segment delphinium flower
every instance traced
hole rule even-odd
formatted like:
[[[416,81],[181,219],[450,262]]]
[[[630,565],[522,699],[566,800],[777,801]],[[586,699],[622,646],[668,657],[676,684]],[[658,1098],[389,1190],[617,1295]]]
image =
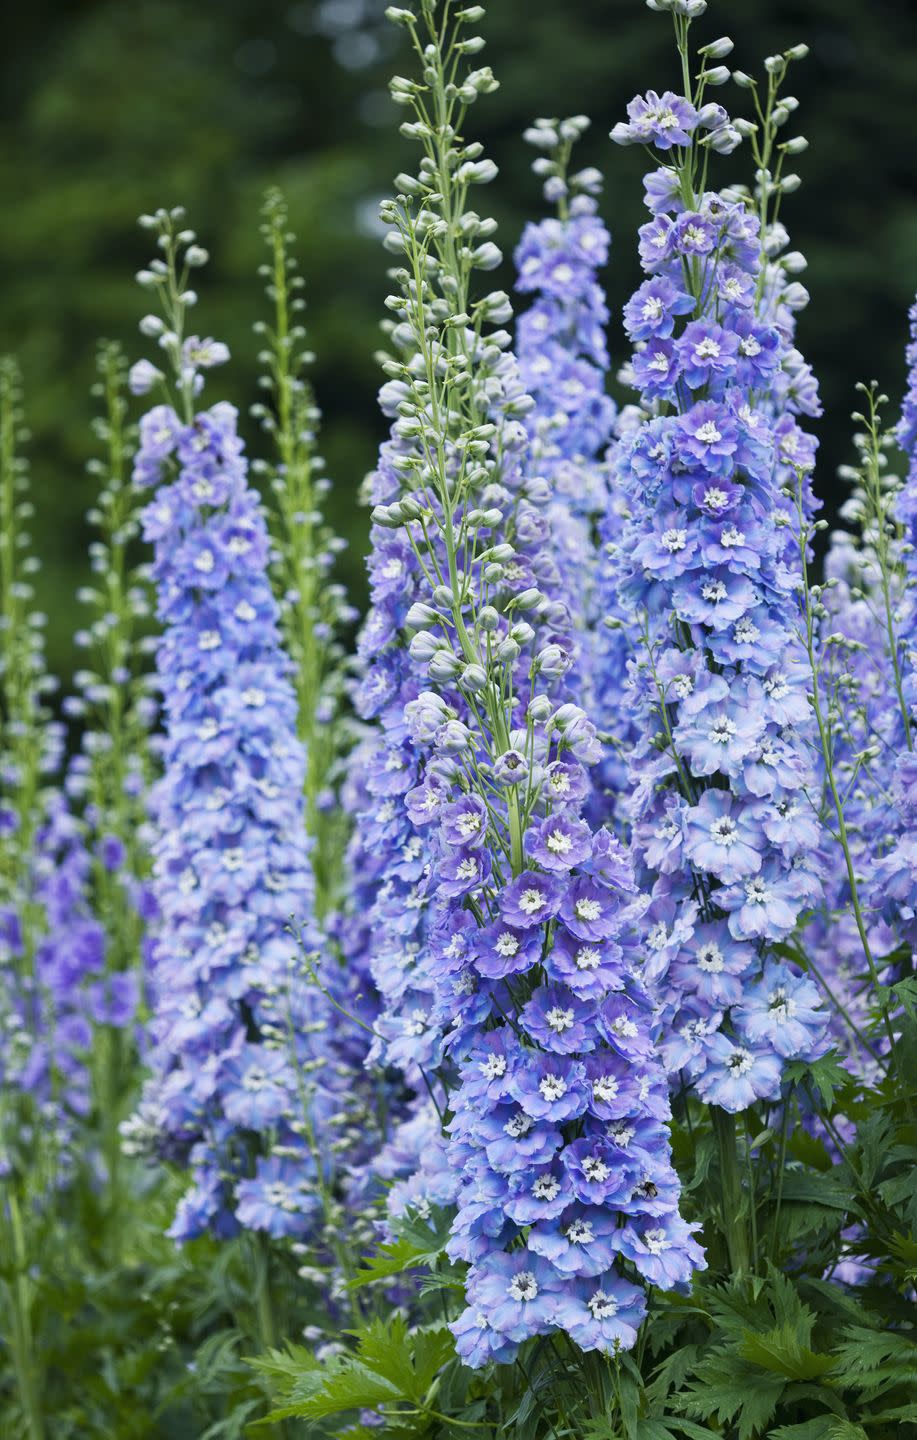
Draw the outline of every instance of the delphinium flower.
[[[911,312],[912,343],[908,350],[909,388],[896,432],[885,431],[881,416],[886,400],[875,383],[858,386],[866,404],[857,415],[859,463],[852,473],[854,488],[845,513],[860,527],[860,544],[852,594],[844,586],[847,575],[830,574],[827,590],[806,592],[813,691],[826,775],[843,858],[835,883],[847,911],[833,923],[847,935],[829,935],[833,954],[858,956],[861,980],[857,997],[864,1022],[858,1029],[858,1068],[874,1074],[877,1067],[900,1066],[891,982],[901,977],[895,961],[914,944],[917,852],[915,848],[914,753],[914,653],[910,642],[914,613],[914,395],[917,391],[917,310]],[[810,638],[816,624],[826,633],[825,649],[834,664],[819,667]],[[910,467],[904,481],[888,465],[888,451],[896,440]]]
[[[396,77],[391,93],[415,113],[401,131],[422,144],[418,175],[397,177],[398,196],[383,206],[390,250],[401,257],[389,306],[397,318],[383,401],[395,418],[384,483],[376,491],[374,572],[402,602],[408,574],[410,608],[379,629],[394,662],[380,677],[384,722],[397,763],[390,766],[393,831],[405,808],[418,840],[403,850],[404,871],[427,905],[424,927],[399,975],[395,954],[379,1026],[390,1060],[438,1070],[450,1109],[448,1161],[461,1184],[449,1251],[467,1262],[467,1308],[454,1324],[459,1353],[469,1365],[510,1360],[528,1337],[564,1329],[581,1348],[611,1352],[633,1345],[644,1312],[646,1283],[670,1286],[687,1281],[703,1256],[678,1214],[679,1184],[669,1161],[665,1080],[652,1046],[652,1010],[636,972],[632,920],[637,901],[629,856],[606,830],[594,830],[580,815],[590,789],[586,767],[600,754],[595,727],[561,689],[572,626],[571,609],[551,588],[559,578],[546,515],[552,492],[531,462],[525,418],[532,410],[509,347],[507,297],[500,292],[474,297],[475,272],[500,263],[493,223],[467,208],[468,187],[491,180],[496,168],[461,137],[466,108],[496,83],[483,67],[446,86],[455,59],[482,48],[462,27],[482,13],[424,0],[419,16],[398,7],[388,13],[406,29],[423,65],[424,83]],[[425,1006],[412,1031],[413,1006],[420,992]],[[404,796],[404,770],[415,782]]]
[[[206,370],[227,357],[224,345],[184,336],[185,312],[194,299],[187,273],[207,258],[175,212],[161,211],[144,222],[159,235],[162,257],[139,277],[159,298],[164,318],[148,316],[140,328],[156,337],[175,373],[178,404],[157,404],[142,418],[134,474],[136,484],[156,489],[143,514],[144,533],[155,549],[152,573],[163,632],[156,655],[165,722],[164,772],[154,809],[154,890],[161,914],[152,979],[155,1001],[148,1087],[130,1138],[138,1144],[149,1121],[158,1153],[186,1164],[192,1178],[170,1232],[181,1241],[208,1231],[224,1237],[243,1227],[277,1238],[303,1237],[318,1224],[325,1163],[315,1140],[336,1101],[323,1088],[324,999],[297,961],[296,929],[307,952],[312,948],[312,883],[303,806],[305,754],[296,734],[296,702],[289,660],[281,648],[278,611],[268,578],[269,540],[258,496],[248,484],[234,408],[222,402],[194,413]]]
[[[143,569],[134,563],[133,549],[138,542],[140,493],[130,476],[135,434],[127,419],[127,366],[118,344],[105,343],[99,348],[97,393],[104,406],[94,425],[103,454],[89,465],[90,474],[101,483],[89,518],[98,533],[90,548],[94,581],[78,594],[88,613],[86,625],[75,636],[86,662],[75,678],[79,693],[66,699],[64,710],[81,723],[81,750],[70,761],[66,789],[72,805],[81,810],[85,841],[93,853],[90,888],[93,907],[106,926],[103,986],[109,987],[110,1004],[98,1004],[92,1054],[95,1100],[112,1201],[117,1193],[116,1177],[121,1149],[119,1125],[135,1098],[136,1050],[133,1025],[140,1000],[144,952],[152,943],[150,927],[156,911],[148,881],[150,862],[146,829],[147,793],[155,772],[150,732],[157,712],[145,659],[149,646],[150,599]]]
[[[62,727],[51,719],[47,698],[53,687],[45,665],[42,616],[34,607],[33,575],[37,567],[26,528],[30,510],[26,463],[19,450],[23,432],[19,372],[11,359],[0,362],[0,826],[0,1241],[4,1256],[4,1311],[9,1317],[9,1353],[20,1411],[31,1435],[44,1433],[40,1350],[33,1340],[40,1300],[34,1265],[52,1252],[62,1191],[80,1166],[92,1165],[84,1122],[90,1102],[87,1064],[104,950],[103,933],[86,906],[85,884],[89,862],[80,835],[58,786],[62,755]]]
[[[853,489],[840,514],[856,530],[834,532],[825,561],[825,582],[810,600],[818,626],[815,691],[830,739],[825,771],[842,803],[843,845],[828,847],[823,900],[803,938],[809,962],[832,999],[832,1036],[849,1065],[864,1078],[877,1076],[889,1046],[887,1033],[882,1033],[864,945],[881,973],[901,943],[907,923],[887,901],[886,880],[907,850],[898,770],[907,771],[909,721],[905,697],[906,647],[912,603],[906,582],[900,526],[895,517],[902,483],[888,468],[887,453],[895,439],[881,425],[882,398],[874,385],[861,388],[866,401],[857,440],[857,464],[840,472]]]
[[[517,320],[515,348],[523,384],[535,403],[526,418],[532,466],[550,485],[553,498],[545,511],[558,571],[557,593],[569,605],[575,623],[572,653],[564,658],[568,694],[588,707],[606,735],[604,754],[591,772],[593,788],[617,794],[625,781],[621,758],[629,733],[629,718],[618,698],[625,679],[628,644],[623,628],[607,623],[615,599],[604,579],[602,553],[619,520],[609,482],[609,451],[617,411],[606,391],[608,310],[597,272],[607,258],[611,238],[596,209],[602,176],[593,167],[569,174],[572,148],[589,124],[584,116],[562,120],[537,120],[524,137],[541,152],[533,167],[544,180],[544,198],[556,206],[557,216],[527,226],[516,252],[517,290],[537,297]],[[577,587],[570,587],[569,576],[578,575]]]
[[[811,469],[815,446],[796,418],[818,406],[792,342],[792,314],[805,298],[794,280],[797,258],[781,255],[787,235],[773,220],[774,202],[797,182],[781,170],[796,141],[776,147],[777,131],[791,110],[777,95],[793,51],[768,63],[768,93],[751,134],[759,169],[756,196],[705,188],[710,151],[731,153],[742,137],[721,106],[705,102],[707,87],[729,78],[725,67],[712,65],[733,48],[727,39],[702,47],[699,78],[690,96],[646,96],[612,138],[654,145],[664,162],[645,179],[650,220],[640,230],[640,255],[646,278],[623,313],[635,349],[632,372],[648,417],[618,448],[617,478],[630,513],[615,554],[618,582],[641,641],[627,699],[643,732],[630,758],[631,809],[640,883],[651,891],[644,976],[659,1009],[665,1063],[721,1113],[780,1098],[783,1062],[791,1058],[815,1058],[824,1047],[825,1021],[812,980],[769,949],[793,934],[799,916],[818,897],[818,817],[813,807],[807,668],[791,557],[798,557],[793,502],[784,489]],[[669,3],[685,74],[690,74],[689,9]]]
[[[909,467],[902,484],[893,491],[890,521],[897,531],[900,582],[903,588],[898,615],[888,621],[888,659],[894,679],[900,719],[897,733],[888,739],[897,751],[892,782],[893,802],[899,825],[899,839],[879,868],[878,880],[887,912],[912,948],[917,941],[917,760],[915,756],[914,730],[917,719],[917,648],[912,641],[917,587],[917,424],[917,302],[909,311],[910,341],[907,349],[908,387],[895,437]],[[880,510],[876,526],[887,517]]]

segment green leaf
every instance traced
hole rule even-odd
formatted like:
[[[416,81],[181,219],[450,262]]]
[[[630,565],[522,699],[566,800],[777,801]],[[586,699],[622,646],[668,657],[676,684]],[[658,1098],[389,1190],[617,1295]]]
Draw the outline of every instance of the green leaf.
[[[450,1332],[442,1327],[418,1331],[409,1336],[406,1321],[401,1316],[393,1315],[385,1319],[377,1319],[358,1333],[359,1359],[369,1368],[382,1376],[398,1389],[402,1396],[418,1404],[422,1403],[433,1380],[440,1369],[454,1354],[454,1344]]]
[[[418,1251],[412,1243],[404,1238],[394,1242],[383,1244],[375,1253],[364,1260],[363,1265],[348,1283],[350,1289],[359,1289],[377,1281],[402,1274],[408,1270],[424,1266],[427,1262],[425,1254]]]
[[[900,1004],[911,1020],[917,1022],[917,977],[908,977],[897,982],[891,987],[888,993],[893,1004]]]
[[[434,1209],[429,1222],[417,1217],[400,1223],[395,1240],[380,1246],[376,1254],[365,1260],[364,1265],[349,1283],[351,1288],[357,1289],[381,1279],[389,1278],[415,1268],[433,1269],[442,1257],[450,1235],[451,1219],[449,1213],[441,1209]]]
[[[739,1349],[742,1356],[765,1369],[793,1380],[807,1380],[816,1379],[830,1371],[835,1363],[833,1356],[814,1352],[799,1341],[797,1326],[788,1323],[762,1334],[746,1331]]]
[[[829,1440],[868,1440],[867,1433],[862,1426],[848,1420],[840,1419],[834,1419],[828,1432]]]
[[[917,1421],[917,1402],[910,1402],[903,1405],[885,1409],[878,1412],[870,1412],[869,1416],[864,1416],[868,1423],[876,1423],[894,1420],[902,1420],[912,1422]]]
[[[684,1382],[695,1366],[700,1351],[696,1345],[684,1345],[674,1350],[657,1366],[650,1384],[647,1388],[647,1393],[651,1401],[664,1401],[671,1391],[680,1389]]]
[[[878,1369],[891,1361],[900,1361],[903,1368],[917,1377],[917,1345],[909,1337],[893,1332],[881,1332],[858,1326],[849,1326],[844,1329],[842,1343],[835,1347],[838,1370],[845,1376],[861,1376]]]
[[[785,1201],[797,1201],[833,1209],[857,1211],[855,1195],[845,1188],[833,1173],[817,1174],[791,1170],[786,1173],[783,1183],[782,1196]]]
[[[353,1358],[327,1368],[319,1391],[296,1402],[287,1413],[306,1419],[322,1419],[342,1411],[373,1407],[397,1401],[401,1397],[397,1386]]]
[[[672,1403],[705,1420],[715,1416],[723,1425],[734,1422],[739,1440],[753,1440],[771,1421],[784,1388],[782,1377],[767,1373],[745,1361],[732,1350],[719,1346],[698,1367],[696,1378],[689,1390],[672,1399]]]
[[[826,1440],[830,1433],[830,1429],[837,1417],[830,1415],[826,1415],[802,1422],[778,1426],[772,1429],[767,1440]]]
[[[772,1429],[769,1433],[768,1440],[830,1440],[832,1429],[839,1417],[830,1414],[817,1417],[806,1421],[778,1426]]]
[[[849,1072],[840,1063],[834,1050],[813,1062],[793,1061],[784,1067],[784,1077],[792,1082],[799,1083],[808,1079],[817,1090],[826,1108],[830,1109],[834,1103],[835,1093],[850,1088],[854,1082]]]
[[[271,1349],[263,1355],[255,1357],[244,1357],[244,1362],[272,1381],[293,1383],[303,1371],[320,1369],[320,1364],[306,1348],[287,1342],[285,1350]]]

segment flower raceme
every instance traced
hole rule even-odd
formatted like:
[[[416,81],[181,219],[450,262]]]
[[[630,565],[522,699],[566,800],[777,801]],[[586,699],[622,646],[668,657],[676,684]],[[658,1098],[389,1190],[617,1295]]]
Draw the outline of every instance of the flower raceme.
[[[388,301],[397,318],[382,405],[394,425],[374,486],[373,596],[382,602],[367,627],[381,651],[368,684],[386,709],[375,788],[389,775],[390,825],[400,828],[405,810],[417,837],[402,845],[398,869],[426,908],[421,933],[412,903],[399,932],[412,934],[412,949],[378,978],[386,1005],[378,1025],[390,1061],[436,1074],[449,1093],[448,1162],[460,1184],[449,1252],[468,1262],[467,1309],[454,1326],[460,1355],[470,1364],[509,1360],[527,1337],[565,1328],[583,1348],[610,1351],[633,1344],[646,1301],[639,1279],[680,1284],[704,1259],[678,1215],[679,1186],[668,1156],[666,1084],[652,1047],[652,1009],[636,971],[632,920],[638,905],[629,857],[609,832],[586,824],[581,812],[591,789],[587,769],[601,754],[594,725],[561,689],[575,610],[548,531],[549,486],[531,471],[531,436],[538,427],[504,329],[510,305],[500,292],[471,299],[474,272],[499,262],[491,223],[464,209],[467,186],[491,179],[494,167],[454,140],[467,103],[430,84],[440,128],[432,127],[417,177],[399,177],[399,197],[383,209],[401,290]],[[523,270],[570,290],[569,261],[579,238],[602,242],[597,224],[585,211],[543,239],[523,241]],[[450,71],[433,25],[426,36],[412,17],[406,20],[429,75]],[[456,252],[439,217],[446,206],[468,241]],[[486,70],[458,96],[487,88]]]
[[[138,484],[156,489],[143,514],[144,535],[154,546],[153,576],[163,633],[156,656],[165,719],[164,772],[154,803],[154,888],[162,916],[151,979],[155,1003],[149,1061],[152,1073],[132,1135],[135,1143],[148,1122],[158,1152],[187,1163],[193,1177],[170,1233],[184,1241],[207,1230],[226,1236],[245,1226],[278,1237],[304,1235],[315,1223],[319,1205],[314,1135],[334,1101],[324,1096],[320,1075],[326,1018],[323,997],[296,962],[296,941],[289,928],[303,931],[306,949],[315,944],[311,920],[312,884],[303,812],[304,752],[296,736],[296,699],[279,636],[277,607],[268,579],[269,544],[258,495],[249,487],[233,407],[219,403],[183,420],[171,405],[157,405],[143,417],[135,471]],[[191,341],[182,343],[180,377],[186,398],[200,391],[200,366],[223,359],[219,347]]]
[[[815,445],[796,422],[799,412],[818,413],[806,368],[792,345],[794,293],[778,260],[786,235],[737,195],[696,189],[700,154],[718,132],[727,151],[739,137],[721,106],[703,107],[699,97],[648,96],[630,106],[630,123],[612,134],[620,142],[649,141],[665,154],[665,163],[645,178],[649,219],[639,234],[645,279],[624,311],[625,325],[635,346],[632,373],[646,417],[619,445],[616,477],[630,514],[614,556],[616,582],[640,645],[626,703],[638,716],[641,732],[630,758],[634,843],[640,882],[651,890],[644,975],[663,1023],[663,1056],[707,1101],[735,1112],[759,1099],[778,1100],[783,1059],[817,1057],[826,1027],[814,985],[791,965],[767,959],[769,943],[785,940],[819,893],[817,816],[814,810],[805,661],[798,630],[791,505],[784,491],[812,466]]]

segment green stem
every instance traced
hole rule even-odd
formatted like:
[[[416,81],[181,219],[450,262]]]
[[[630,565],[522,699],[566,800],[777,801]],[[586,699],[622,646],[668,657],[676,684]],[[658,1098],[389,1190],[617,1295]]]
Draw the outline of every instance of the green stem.
[[[738,1157],[736,1117],[716,1106],[710,1106],[710,1112],[720,1160],[722,1226],[732,1271],[735,1277],[741,1277],[751,1270],[751,1264],[747,1226],[742,1212],[743,1202],[742,1180]]]
[[[32,1283],[29,1277],[24,1229],[18,1199],[11,1186],[7,1201],[11,1227],[14,1273],[15,1277],[12,1286],[13,1333],[12,1346],[17,1385],[21,1405],[26,1422],[29,1440],[44,1440],[45,1431],[40,1396],[32,1321]]]
[[[822,709],[818,659],[815,652],[816,640],[815,619],[806,552],[808,534],[802,499],[802,473],[797,476],[796,506],[799,520],[800,550],[806,626],[805,640],[812,684],[811,701],[816,721],[827,782],[837,822],[838,837],[843,852],[855,922],[872,984],[875,990],[890,1049],[890,1058],[897,1059],[900,1070],[900,1057],[896,1056],[895,1037],[868,936],[850,844],[844,805],[837,788],[829,729]],[[903,1085],[906,1077],[900,1075]]]

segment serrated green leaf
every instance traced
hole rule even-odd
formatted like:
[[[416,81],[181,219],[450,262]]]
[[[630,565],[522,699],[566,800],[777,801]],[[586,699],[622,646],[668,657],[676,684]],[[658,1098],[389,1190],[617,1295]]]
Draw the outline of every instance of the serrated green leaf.
[[[764,1372],[745,1361],[732,1350],[718,1346],[698,1367],[695,1380],[689,1390],[673,1398],[672,1403],[698,1417],[708,1419],[714,1416],[723,1424],[734,1422],[739,1440],[752,1440],[770,1423],[784,1388],[784,1382],[781,1377]]]
[[[834,1419],[828,1432],[829,1440],[868,1440],[867,1433],[859,1424],[843,1419]]]
[[[792,1324],[785,1324],[763,1334],[746,1331],[739,1349],[742,1356],[765,1369],[791,1380],[809,1380],[816,1379],[830,1371],[835,1363],[832,1356],[814,1352],[799,1341],[797,1330]]]
[[[681,1434],[687,1435],[690,1440],[708,1440],[711,1434],[710,1430],[682,1417],[672,1417],[666,1422]]]
[[[917,1378],[917,1345],[909,1337],[893,1332],[881,1332],[857,1326],[845,1327],[842,1341],[834,1350],[839,1372],[846,1377],[861,1376],[878,1370],[889,1362],[897,1362]]]
[[[650,1384],[647,1388],[647,1393],[651,1400],[664,1401],[671,1391],[679,1389],[693,1369],[699,1354],[699,1348],[695,1345],[684,1345],[675,1350],[657,1366]]]
[[[850,1088],[854,1082],[850,1074],[839,1061],[836,1051],[832,1051],[813,1062],[797,1061],[789,1062],[784,1068],[784,1077],[791,1082],[800,1083],[805,1080],[810,1081],[817,1090],[826,1108],[832,1107],[836,1093]]]
[[[284,1350],[270,1349],[263,1355],[255,1357],[243,1357],[244,1363],[270,1379],[277,1381],[295,1381],[303,1371],[320,1369],[320,1363],[309,1350],[288,1341]]]
[[[806,1421],[778,1426],[770,1430],[768,1440],[829,1440],[832,1428],[838,1417],[833,1415],[824,1415]]]
[[[380,1280],[394,1277],[414,1268],[422,1267],[426,1263],[423,1253],[419,1252],[408,1240],[401,1240],[384,1244],[372,1255],[364,1258],[362,1266],[348,1282],[348,1288],[356,1290]]]
[[[349,1282],[349,1288],[358,1289],[379,1280],[389,1278],[415,1268],[434,1268],[445,1252],[451,1228],[451,1219],[446,1211],[434,1210],[429,1221],[415,1218],[400,1223],[395,1240],[380,1246],[375,1254],[364,1259],[363,1266]]]
[[[672,1431],[669,1427],[668,1423],[654,1418],[644,1418],[637,1421],[632,1433],[635,1440],[672,1440]]]
[[[369,1369],[359,1361],[351,1358],[333,1368],[327,1367],[319,1392],[302,1399],[290,1412],[305,1419],[317,1420],[351,1409],[371,1408],[384,1404],[391,1404],[401,1398],[398,1387],[383,1376]]]

